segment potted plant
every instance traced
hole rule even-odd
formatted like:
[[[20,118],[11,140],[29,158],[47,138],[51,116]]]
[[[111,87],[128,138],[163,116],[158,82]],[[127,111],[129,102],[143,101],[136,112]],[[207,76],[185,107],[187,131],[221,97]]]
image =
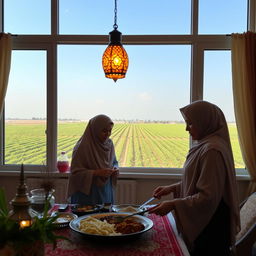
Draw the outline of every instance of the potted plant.
[[[48,210],[49,202],[50,198],[46,200],[44,211],[42,217],[34,217],[31,225],[20,229],[20,225],[9,217],[7,204],[4,191],[1,187],[0,190],[0,255],[7,256],[44,256],[44,243],[49,243],[53,244],[53,249],[55,249],[57,243],[57,239],[64,239],[69,240],[65,237],[56,235],[53,230],[56,228],[55,221],[58,217],[57,215],[53,216],[48,216]]]

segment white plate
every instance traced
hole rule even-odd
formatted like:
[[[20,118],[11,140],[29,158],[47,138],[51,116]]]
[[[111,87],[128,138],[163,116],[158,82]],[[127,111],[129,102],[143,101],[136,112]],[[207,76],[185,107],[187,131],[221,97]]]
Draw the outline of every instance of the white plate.
[[[80,233],[82,235],[93,238],[113,239],[115,239],[114,240],[122,238],[121,239],[135,236],[140,235],[149,230],[153,227],[153,221],[150,219],[144,216],[138,215],[133,216],[134,219],[144,225],[144,229],[141,231],[133,233],[128,234],[116,235],[101,235],[86,233],[80,230],[79,231],[80,221],[85,219],[91,216],[92,217],[101,218],[109,216],[123,215],[122,216],[130,214],[131,213],[95,213],[97,214],[85,215],[77,218],[73,220],[69,223],[70,228],[76,232]]]

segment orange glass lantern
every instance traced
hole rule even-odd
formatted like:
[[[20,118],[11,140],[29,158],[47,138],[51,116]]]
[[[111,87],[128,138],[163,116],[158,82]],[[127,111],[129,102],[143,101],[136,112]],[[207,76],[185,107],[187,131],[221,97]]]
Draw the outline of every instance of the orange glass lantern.
[[[115,19],[114,30],[109,33],[109,44],[104,53],[102,59],[102,64],[105,75],[105,77],[112,79],[113,79],[116,83],[117,79],[121,79],[125,77],[128,68],[129,62],[128,56],[125,50],[122,45],[121,40],[122,33],[117,30],[118,27],[116,23],[117,17],[117,7],[116,0],[115,1]]]

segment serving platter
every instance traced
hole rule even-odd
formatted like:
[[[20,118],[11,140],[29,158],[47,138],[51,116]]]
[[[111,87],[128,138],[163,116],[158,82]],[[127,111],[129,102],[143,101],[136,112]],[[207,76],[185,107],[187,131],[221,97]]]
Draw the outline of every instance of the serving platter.
[[[89,217],[94,217],[99,219],[111,216],[115,216],[120,215],[125,216],[131,214],[129,213],[116,213],[110,212],[112,213],[98,213],[87,215],[81,216],[76,219],[72,220],[69,224],[69,227],[74,231],[88,238],[99,238],[105,240],[117,240],[122,239],[133,238],[138,236],[150,230],[153,226],[153,221],[145,216],[137,215],[130,217],[134,220],[144,225],[144,229],[138,232],[126,234],[116,235],[106,235],[92,234],[84,232],[79,229],[80,223],[83,220]]]

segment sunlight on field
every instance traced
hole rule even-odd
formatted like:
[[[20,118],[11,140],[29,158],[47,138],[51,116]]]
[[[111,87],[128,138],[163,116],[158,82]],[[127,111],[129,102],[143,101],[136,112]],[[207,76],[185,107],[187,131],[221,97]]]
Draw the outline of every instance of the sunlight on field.
[[[189,137],[184,124],[142,123],[116,123],[113,129],[111,137],[115,145],[116,153],[120,166],[125,167],[153,167],[182,168],[189,146]],[[46,152],[46,137],[45,133],[46,127],[45,120],[14,121],[12,120],[6,123],[5,141],[6,145],[5,150],[5,164],[19,164],[22,162],[25,164],[41,164],[45,162]],[[70,159],[71,158],[72,150],[77,141],[83,133],[86,125],[84,122],[61,122],[58,127],[58,154],[62,151],[66,151]],[[244,168],[244,164],[242,159],[237,136],[236,126],[230,123],[229,128],[236,168]]]

